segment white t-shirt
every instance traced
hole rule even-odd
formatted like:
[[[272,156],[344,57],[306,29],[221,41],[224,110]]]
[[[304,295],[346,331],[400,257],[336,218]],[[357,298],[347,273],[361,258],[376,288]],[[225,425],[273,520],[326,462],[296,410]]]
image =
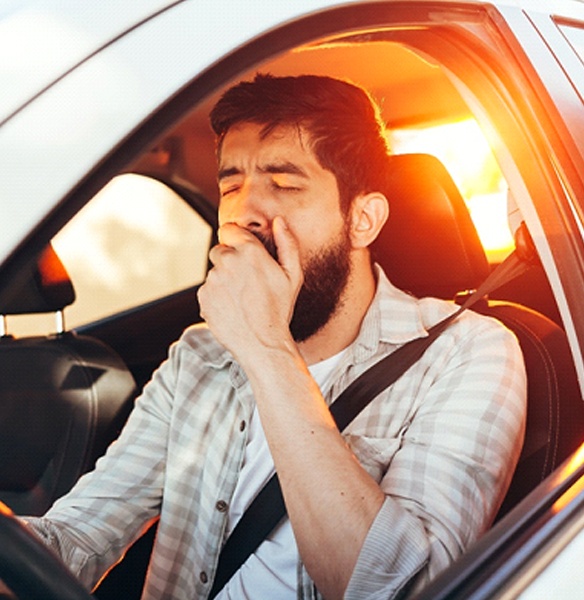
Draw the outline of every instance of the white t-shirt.
[[[286,518],[266,539],[234,575],[217,597],[218,600],[233,600],[273,598],[294,600],[297,596],[297,576],[298,552],[290,521]],[[249,433],[241,472],[229,510],[227,534],[230,534],[248,506],[274,472],[274,465],[256,407],[249,424]],[[344,350],[334,356],[313,365],[309,369],[320,388],[324,389],[345,351]]]

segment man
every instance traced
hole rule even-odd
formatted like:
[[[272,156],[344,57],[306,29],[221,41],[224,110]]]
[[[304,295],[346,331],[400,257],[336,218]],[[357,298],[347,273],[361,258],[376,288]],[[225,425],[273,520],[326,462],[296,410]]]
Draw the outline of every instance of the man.
[[[275,530],[225,587],[219,598],[309,598],[321,594],[327,598],[388,598],[420,588],[488,528],[506,491],[521,445],[525,415],[525,375],[519,347],[511,334],[496,322],[469,312],[455,321],[407,373],[366,408],[341,436],[326,406],[360,373],[410,339],[426,335],[427,329],[453,310],[451,304],[433,299],[418,300],[394,288],[371,260],[368,248],[388,218],[387,150],[378,114],[366,92],[345,82],[320,77],[276,78],[262,75],[229,89],[210,116],[218,139],[220,203],[219,245],[211,250],[212,269],[198,296],[206,326],[188,328],[144,391],[117,443],[88,475],[42,519],[29,519],[29,524],[91,588],[153,518],[161,517],[144,594],[144,598],[203,599],[211,589],[220,547],[247,506],[275,468],[280,479],[289,519]]]

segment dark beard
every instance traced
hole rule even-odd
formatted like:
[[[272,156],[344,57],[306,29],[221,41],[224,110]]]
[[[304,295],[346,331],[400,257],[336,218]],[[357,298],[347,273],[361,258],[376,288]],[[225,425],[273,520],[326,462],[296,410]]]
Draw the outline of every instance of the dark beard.
[[[308,258],[308,263],[303,267],[304,281],[298,295],[290,325],[291,334],[296,342],[303,342],[312,336],[325,326],[341,304],[341,296],[346,287],[350,273],[350,241],[347,231],[343,230],[339,238],[328,247],[320,250]],[[263,244],[271,256],[277,261],[277,250],[272,236],[266,236],[257,232],[252,232]]]

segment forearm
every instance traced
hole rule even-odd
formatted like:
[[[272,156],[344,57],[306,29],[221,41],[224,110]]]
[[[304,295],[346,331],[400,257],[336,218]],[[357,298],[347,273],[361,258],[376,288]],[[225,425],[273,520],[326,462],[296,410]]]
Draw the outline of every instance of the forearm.
[[[302,560],[318,588],[328,598],[342,597],[367,534],[384,500],[384,495],[377,484],[360,465],[338,431],[319,389],[295,348],[291,346],[287,348],[273,349],[247,366],[246,370],[255,394],[262,423],[281,483],[286,504]]]

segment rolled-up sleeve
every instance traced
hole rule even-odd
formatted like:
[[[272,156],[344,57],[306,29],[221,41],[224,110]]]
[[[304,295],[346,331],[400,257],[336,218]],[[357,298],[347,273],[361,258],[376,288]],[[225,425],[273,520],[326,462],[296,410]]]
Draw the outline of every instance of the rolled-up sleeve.
[[[87,588],[92,588],[108,569],[120,559],[126,549],[158,514],[162,496],[168,429],[175,375],[174,361],[167,361],[158,371],[137,402],[119,439],[111,445],[105,456],[98,460],[95,470],[83,476],[69,493],[57,501],[44,517],[23,518],[28,527],[54,551]]]

